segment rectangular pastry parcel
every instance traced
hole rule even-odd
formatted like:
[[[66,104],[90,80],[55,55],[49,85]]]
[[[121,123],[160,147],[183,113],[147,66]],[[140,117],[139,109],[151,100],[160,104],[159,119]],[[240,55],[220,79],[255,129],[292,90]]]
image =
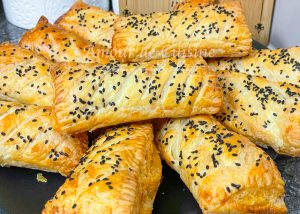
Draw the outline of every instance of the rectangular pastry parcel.
[[[203,59],[178,59],[172,58],[170,59],[160,60],[142,63],[121,64],[115,61],[105,65],[91,64],[62,63],[57,66],[54,71],[57,76],[55,80],[56,93],[55,104],[55,112],[61,128],[69,133],[78,133],[103,127],[129,122],[146,120],[155,118],[176,117],[182,117],[200,114],[215,114],[220,110],[222,103],[222,92],[218,85],[217,77],[215,73],[211,71]]]
[[[246,56],[251,49],[252,40],[250,31],[246,23],[244,15],[239,1],[229,1],[216,4],[209,4],[205,3],[193,4],[189,7],[181,5],[177,10],[166,13],[152,13],[148,15],[134,15],[127,17],[118,18],[115,23],[115,33],[113,37],[113,54],[117,60],[125,62],[135,62],[172,57],[176,56],[183,57],[237,57]]]
[[[221,111],[217,114],[217,118],[228,127],[233,130],[250,138],[259,145],[264,145],[272,147],[277,153],[300,157],[300,87],[296,85],[285,83],[275,83],[260,77],[251,76],[246,74],[227,71],[219,71],[218,74],[220,84],[223,89],[224,97],[224,105]]]
[[[36,27],[26,32],[19,41],[19,45],[24,48],[31,50],[37,53],[54,62],[67,62],[90,63],[106,63],[110,61],[110,57],[108,55],[107,49],[102,46],[93,43],[77,35],[58,26],[50,24],[46,17],[42,16],[36,26]]]
[[[271,50],[267,49],[259,50],[255,50],[251,51],[250,55],[246,57],[238,58],[230,58],[212,59],[208,61],[209,66],[215,71],[221,71],[226,70],[233,71],[239,73],[243,73],[248,74],[254,76],[262,77],[270,81],[275,82],[285,82],[293,84],[300,85],[300,47],[291,47],[293,48]]]
[[[42,106],[53,106],[55,91],[53,81],[50,71],[51,63],[43,57],[37,55],[31,51],[22,48],[16,45],[8,43],[2,43],[0,46],[0,100],[17,101],[26,104],[34,104]]]
[[[58,130],[57,122],[55,116],[51,113],[51,109],[44,107],[39,107],[32,105],[27,105],[11,102],[0,101],[0,134],[1,138],[0,145],[0,166],[13,166],[30,168],[59,173],[66,176],[75,168],[86,151],[88,146],[87,133],[74,136],[68,135],[63,133]]]
[[[90,148],[78,166],[57,192],[52,200],[48,201],[42,213],[45,214],[66,213],[83,214],[87,213],[94,214],[124,214],[128,213],[139,214],[151,214],[154,200],[162,175],[162,167],[160,158],[157,150],[153,142],[153,132],[151,124],[132,124],[112,128],[108,130],[98,138],[94,145]]]
[[[156,140],[162,159],[179,174],[183,181],[190,190],[199,204],[204,213],[233,213],[237,214],[250,213],[259,213],[282,214],[287,212],[284,200],[284,183],[278,170],[273,160],[261,149],[244,137],[228,130],[212,117],[205,115],[187,118],[158,121]]]
[[[69,11],[59,18],[55,23],[57,25],[63,28],[68,31],[72,32],[89,41],[95,44],[100,45],[106,48],[111,49],[112,43],[112,39],[114,32],[114,25],[115,19],[119,17],[112,12],[106,11],[100,8],[93,6],[88,5],[81,1],[76,1]]]

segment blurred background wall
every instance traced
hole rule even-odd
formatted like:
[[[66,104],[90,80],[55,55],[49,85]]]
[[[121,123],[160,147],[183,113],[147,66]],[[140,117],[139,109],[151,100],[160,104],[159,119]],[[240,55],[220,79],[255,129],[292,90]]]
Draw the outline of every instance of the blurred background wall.
[[[279,47],[300,46],[300,0],[276,0],[275,3],[274,13],[272,26],[271,31],[270,43],[269,46],[270,48]]]

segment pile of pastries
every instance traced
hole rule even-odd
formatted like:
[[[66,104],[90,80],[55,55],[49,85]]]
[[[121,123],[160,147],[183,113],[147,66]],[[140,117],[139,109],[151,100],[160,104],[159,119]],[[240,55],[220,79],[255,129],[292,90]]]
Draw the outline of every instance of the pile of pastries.
[[[187,0],[174,6],[174,10],[166,13],[156,13],[123,17],[77,1],[70,10],[52,25],[44,16],[40,19],[35,28],[25,33],[17,45],[6,43],[0,44],[0,162],[2,166],[18,166],[59,173],[68,178],[45,207],[42,213],[151,213],[155,196],[162,178],[161,158],[178,173],[197,201],[203,213],[287,213],[284,201],[284,182],[273,160],[258,146],[271,147],[278,153],[296,157],[300,157],[300,48],[252,51],[252,39],[239,0]],[[87,133],[101,128],[98,138],[90,146]]]

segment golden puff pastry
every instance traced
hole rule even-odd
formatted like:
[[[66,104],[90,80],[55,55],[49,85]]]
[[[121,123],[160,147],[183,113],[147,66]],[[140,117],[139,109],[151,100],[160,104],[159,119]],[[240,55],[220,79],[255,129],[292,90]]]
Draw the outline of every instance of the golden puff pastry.
[[[240,58],[233,58],[213,59],[208,61],[210,66],[214,71],[218,71],[227,70],[244,73],[265,78],[271,81],[276,82],[285,82],[300,85],[300,47],[291,47],[293,48],[272,50],[267,49],[261,50],[253,50],[248,57]]]
[[[30,105],[19,104],[14,102],[10,102],[0,101],[0,166],[15,166],[36,169],[53,172],[57,172],[65,176],[69,174],[69,172],[75,168],[81,158],[87,150],[88,142],[86,133],[75,136],[70,136],[62,133],[57,130],[57,123],[49,108]]]
[[[44,58],[39,56],[28,50],[21,48],[16,45],[8,43],[2,43],[0,46],[0,99],[10,101],[18,101],[22,103],[29,104],[34,104],[44,106],[52,106],[53,104],[55,94],[53,80],[50,72],[50,68],[51,64]]]
[[[184,0],[182,1],[177,1],[179,2],[175,4],[173,8],[174,10],[189,9],[202,6],[205,4],[213,4],[217,2],[218,1],[212,0]]]
[[[147,15],[136,15],[119,18],[115,23],[115,33],[113,37],[113,54],[119,61],[145,61],[155,59],[167,58],[172,56],[189,57],[195,58],[200,56],[207,57],[238,57],[248,55],[251,48],[252,39],[250,31],[247,25],[239,2],[234,1],[232,2],[226,2],[218,4],[201,4],[199,7],[185,8],[165,13],[154,13]]]
[[[271,158],[262,150],[257,147],[246,138],[233,132],[229,131],[212,117],[204,115],[189,118],[179,119],[171,119],[160,123],[156,137],[156,141],[162,158],[166,161],[168,165],[178,172],[181,178],[190,190],[199,204],[204,213],[266,213],[273,214],[286,213],[287,211],[284,201],[284,183],[279,172]]]
[[[28,31],[24,34],[19,42],[19,45],[24,48],[29,49],[37,53],[42,55],[48,59],[58,62],[67,62],[90,63],[106,63],[110,61],[110,57],[108,55],[107,50],[100,46],[94,44],[58,26],[50,24],[46,17],[41,17],[37,25],[34,29]]]
[[[114,24],[115,20],[118,16],[112,12],[109,12],[93,6],[90,6],[78,0],[71,8],[68,12],[58,19],[55,23],[60,26],[66,30],[70,31],[98,45],[111,49],[112,39],[114,32]]]
[[[61,64],[54,70],[58,76],[55,80],[56,93],[55,104],[55,112],[62,129],[67,132],[72,134],[87,131],[91,131],[103,127],[129,122],[168,117],[181,117],[202,114],[215,114],[221,109],[222,101],[222,92],[218,84],[216,75],[210,71],[206,63],[203,59],[167,59],[141,63],[120,64],[119,62],[111,62],[107,65],[75,64]]]
[[[63,213],[74,214],[86,213],[95,214],[101,213],[102,214],[121,214],[125,213],[136,214],[150,214],[156,193],[161,180],[162,172],[161,160],[153,142],[153,132],[151,124],[132,124],[113,128],[109,130],[104,134],[100,136],[96,143],[92,146],[72,174],[60,188],[52,200],[48,201],[42,213],[47,214]]]
[[[223,89],[224,95],[224,105],[222,111],[218,114],[217,118],[228,127],[233,130],[250,138],[254,142],[271,147],[279,153],[294,156],[300,156],[300,87],[298,86],[286,83],[276,83],[268,81],[263,78],[253,76],[240,73],[225,71],[218,72],[220,84]]]

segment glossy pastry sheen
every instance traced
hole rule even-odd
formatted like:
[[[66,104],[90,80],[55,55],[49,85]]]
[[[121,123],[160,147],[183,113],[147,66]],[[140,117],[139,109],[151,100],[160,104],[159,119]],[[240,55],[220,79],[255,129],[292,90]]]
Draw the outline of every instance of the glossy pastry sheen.
[[[17,45],[6,43],[2,43],[0,46],[0,99],[3,100],[13,101],[16,100],[22,103],[29,104],[35,104],[43,106],[52,106],[54,99],[54,87],[53,80],[50,73],[50,68],[51,64],[44,58],[39,56],[28,50],[21,48]]]
[[[253,50],[248,57],[238,58],[231,58],[213,59],[208,61],[212,69],[216,71],[228,70],[252,75],[262,77],[274,82],[285,82],[300,85],[300,47],[293,47],[287,49],[267,50],[269,49],[261,50]]]
[[[219,2],[221,1],[213,0],[183,0],[181,1],[177,1],[179,2],[175,4],[173,8],[175,10],[187,9],[191,9],[196,7],[200,7],[200,5],[210,4],[214,4],[218,2]]]
[[[112,12],[109,12],[93,6],[90,6],[78,0],[71,8],[68,12],[58,19],[55,24],[56,24],[67,30],[79,35],[79,36],[96,44],[110,49],[111,48],[113,33],[114,35],[114,27],[113,27],[115,20],[118,16]]]
[[[103,134],[89,150],[73,173],[60,188],[52,200],[46,204],[43,214],[65,213],[72,214],[83,214],[87,213],[94,214],[121,214],[125,213],[136,214],[150,214],[152,211],[152,207],[156,192],[160,183],[162,170],[161,161],[153,142],[153,133],[151,124],[141,125],[126,125],[110,129]]]
[[[300,87],[298,86],[285,83],[276,83],[268,81],[263,78],[255,77],[249,75],[233,72],[226,71],[222,72],[218,72],[220,84],[224,91],[224,105],[222,111],[219,113],[217,118],[229,128],[248,137],[259,144],[270,146],[279,153],[294,156],[300,156]]]
[[[0,134],[1,138],[0,145],[0,166],[13,166],[30,168],[53,172],[58,172],[63,175],[68,175],[70,171],[74,169],[85,152],[87,148],[87,135],[85,134],[78,135],[75,137],[60,133],[57,129],[57,125],[55,117],[51,114],[51,110],[48,108],[24,105],[11,102],[0,101]]]
[[[203,59],[167,59],[141,63],[121,64],[118,62],[112,62],[106,65],[77,64],[61,64],[55,69],[58,76],[55,81],[56,93],[55,106],[55,110],[57,117],[62,129],[70,133],[77,133],[98,128],[129,122],[168,117],[181,117],[202,114],[215,114],[220,110],[222,103],[222,92],[218,85],[216,75],[210,71],[206,63]]]
[[[26,32],[22,37],[19,43],[23,48],[29,49],[37,53],[42,55],[48,59],[58,62],[67,62],[90,63],[105,63],[109,62],[109,58],[107,55],[107,50],[100,46],[94,44],[72,33],[67,31],[60,27],[50,24],[45,17],[41,17],[35,28]]]
[[[189,8],[183,7],[180,9],[166,13],[154,13],[147,15],[134,15],[117,19],[115,26],[115,33],[113,39],[113,53],[116,58],[121,61],[141,61],[165,58],[172,56],[179,56],[196,57],[200,56],[209,57],[235,57],[244,56],[248,54],[251,48],[251,34],[246,23],[240,3],[236,1],[213,4],[208,5],[205,3],[198,6]]]
[[[178,172],[181,178],[190,190],[199,204],[204,213],[270,213],[278,214],[287,212],[284,201],[284,183],[277,168],[272,160],[264,151],[257,147],[246,138],[233,132],[229,131],[212,117],[206,115],[182,119],[172,119],[164,122],[160,121],[160,125],[156,136],[156,140],[161,156],[167,163],[171,167]]]

